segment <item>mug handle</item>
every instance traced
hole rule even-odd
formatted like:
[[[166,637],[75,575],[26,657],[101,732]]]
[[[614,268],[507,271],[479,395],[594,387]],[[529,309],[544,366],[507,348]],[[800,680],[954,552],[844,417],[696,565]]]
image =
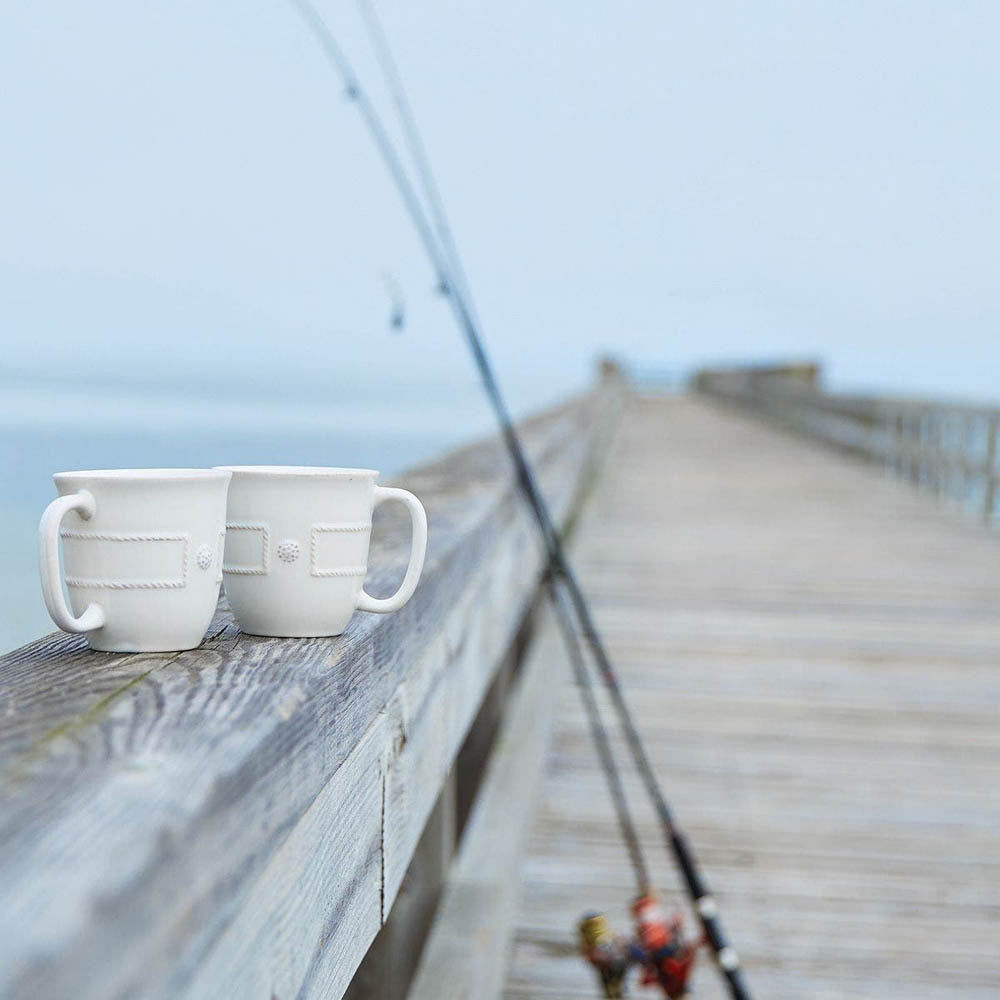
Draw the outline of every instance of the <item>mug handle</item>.
[[[59,531],[62,520],[67,513],[75,509],[85,519],[89,519],[96,510],[95,499],[89,491],[84,489],[76,493],[58,497],[49,504],[42,516],[39,526],[40,557],[39,564],[42,591],[47,609],[53,621],[60,629],[72,633],[82,633],[102,627],[106,622],[105,612],[99,604],[90,603],[79,617],[75,617],[68,606],[62,588],[62,576],[59,559]]]
[[[413,595],[422,571],[425,556],[427,537],[427,522],[425,510],[416,496],[405,490],[396,488],[375,486],[373,510],[383,502],[394,500],[403,503],[408,509],[410,515],[412,528],[411,548],[408,566],[403,580],[396,592],[388,598],[382,599],[374,598],[362,589],[356,607],[360,610],[377,613],[389,613],[401,609]]]

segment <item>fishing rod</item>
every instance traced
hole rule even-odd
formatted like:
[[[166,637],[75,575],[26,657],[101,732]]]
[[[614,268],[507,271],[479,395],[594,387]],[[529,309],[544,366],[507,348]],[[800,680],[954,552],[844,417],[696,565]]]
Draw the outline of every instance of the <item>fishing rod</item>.
[[[583,636],[608,689],[636,767],[657,813],[667,844],[673,854],[720,971],[734,1000],[751,1000],[737,953],[727,940],[718,915],[718,907],[700,871],[686,837],[675,822],[628,707],[608,653],[526,457],[470,307],[450,255],[439,244],[424,209],[381,118],[358,79],[342,48],[310,0],[288,0],[314,35],[326,57],[343,79],[346,96],[356,105],[387,168],[436,273],[439,285],[448,301],[478,369],[483,387],[494,409],[522,491],[538,523],[552,571],[566,591]],[[443,208],[437,217],[448,230]]]

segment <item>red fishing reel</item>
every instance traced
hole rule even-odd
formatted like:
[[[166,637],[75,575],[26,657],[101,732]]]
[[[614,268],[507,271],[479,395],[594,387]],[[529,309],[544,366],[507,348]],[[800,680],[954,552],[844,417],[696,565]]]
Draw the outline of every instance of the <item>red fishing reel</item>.
[[[669,1000],[681,1000],[689,995],[687,986],[702,939],[686,939],[684,932],[682,915],[678,910],[668,915],[660,899],[654,893],[646,893],[635,900],[632,908],[637,934],[636,947],[642,967],[641,985],[658,985]]]
[[[585,915],[579,923],[582,954],[598,973],[606,998],[622,998],[628,969],[633,963],[641,968],[639,984],[645,986],[658,986],[669,1000],[682,1000],[689,996],[688,985],[701,940],[685,938],[682,914],[678,911],[668,914],[658,896],[650,892],[637,897],[632,906],[636,936],[630,943],[613,932],[604,914],[592,913]]]

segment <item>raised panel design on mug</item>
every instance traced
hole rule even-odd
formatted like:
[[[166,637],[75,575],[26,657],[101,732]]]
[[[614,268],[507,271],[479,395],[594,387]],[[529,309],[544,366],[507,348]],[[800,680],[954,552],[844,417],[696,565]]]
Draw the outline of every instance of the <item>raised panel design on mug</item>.
[[[187,532],[106,532],[64,528],[60,531],[66,566],[100,565],[102,576],[90,577],[65,576],[65,583],[69,589],[178,589],[187,586],[190,559],[191,537]],[[212,548],[201,546],[197,558],[203,561],[207,552],[212,557]],[[202,562],[203,569],[209,569],[210,563]]]
[[[266,524],[226,521],[226,540],[224,552],[223,573],[242,575],[264,575],[268,572],[270,555],[270,533]]]
[[[355,522],[317,523],[312,525],[310,531],[310,574],[316,577],[355,576],[363,579],[367,572],[367,561],[372,524],[370,520]]]

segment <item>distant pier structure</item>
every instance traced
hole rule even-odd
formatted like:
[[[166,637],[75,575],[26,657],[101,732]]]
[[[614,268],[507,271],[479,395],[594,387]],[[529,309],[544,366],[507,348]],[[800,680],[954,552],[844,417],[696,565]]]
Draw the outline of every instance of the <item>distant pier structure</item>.
[[[240,634],[223,599],[205,644],[189,653],[120,655],[90,652],[79,637],[51,635],[0,659],[0,997],[54,1000],[289,1000],[572,999],[597,995],[595,977],[576,952],[575,923],[583,911],[601,909],[625,932],[632,881],[583,711],[543,595],[546,562],[499,440],[490,438],[400,477],[425,502],[431,527],[426,571],[412,602],[392,617],[357,615],[343,638],[274,640]],[[996,536],[997,410],[824,392],[817,365],[714,369],[661,393],[655,372],[630,380],[608,365],[590,392],[524,422],[519,430],[568,543],[664,787],[700,858],[757,998],[993,998],[1000,994],[1000,539]],[[661,890],[682,906],[678,882],[614,725],[611,739]],[[387,516],[377,529],[370,590],[389,589],[406,562],[407,532]],[[699,999],[724,996],[706,957],[694,981]]]

